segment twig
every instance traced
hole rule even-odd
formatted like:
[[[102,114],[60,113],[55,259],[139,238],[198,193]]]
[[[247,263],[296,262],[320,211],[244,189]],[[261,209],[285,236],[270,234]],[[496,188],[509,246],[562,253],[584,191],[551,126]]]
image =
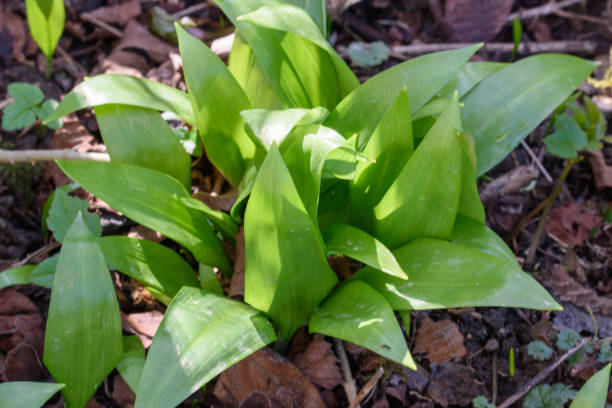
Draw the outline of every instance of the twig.
[[[385,371],[381,365],[377,371],[363,387],[359,392],[356,397],[354,401],[349,405],[349,408],[355,408],[359,406],[358,404],[367,396],[376,385],[379,380],[382,376]]]
[[[346,353],[346,352],[342,344],[342,340],[334,338],[334,343],[336,352],[341,362],[341,366],[344,378],[343,387],[348,398],[349,402],[353,407],[358,408],[360,405],[352,405],[356,398],[357,394],[355,383],[352,374]]]
[[[560,9],[570,7],[577,4],[584,3],[586,0],[566,0],[558,3],[551,1],[544,5],[513,13],[508,16],[506,20],[506,24],[511,24],[515,18],[522,20],[551,14]]]
[[[581,20],[589,22],[596,24],[603,24],[601,25],[607,24],[605,20],[601,18],[594,17],[589,15],[576,13],[563,10],[557,10],[553,13],[560,17],[571,19]]]
[[[0,110],[5,108],[7,106],[15,101],[12,97],[7,97],[5,100],[1,101],[0,102]]]
[[[496,403],[498,392],[498,386],[497,365],[497,351],[495,351],[492,356],[492,386],[491,384],[492,390],[491,402],[494,406]]]
[[[107,153],[85,152],[79,152],[71,150],[8,150],[0,149],[0,163],[10,163],[12,164],[20,162],[32,162],[60,160],[71,160],[94,161],[106,162],[110,161],[109,155]]]
[[[121,38],[123,37],[123,33],[109,24],[106,23],[96,18],[84,13],[80,14],[80,18],[100,27],[116,37]]]
[[[564,354],[556,361],[547,367],[537,375],[517,393],[505,400],[498,408],[507,408],[516,402],[529,392],[534,387],[537,385],[559,366],[584,346],[588,340],[588,338],[583,338],[579,343]]]
[[[196,4],[187,8],[177,12],[170,15],[171,18],[175,20],[195,12],[206,8],[210,6],[208,2],[201,2],[203,3]]]
[[[84,67],[80,65],[77,61],[60,46],[58,45],[56,48],[56,50],[67,63],[80,73],[81,77],[80,80],[88,74]]]
[[[550,175],[541,162],[530,147],[529,146],[524,140],[521,140],[521,145],[526,151],[532,159],[540,171],[550,184],[554,181]]]
[[[27,264],[33,260],[38,258],[52,251],[60,246],[62,243],[55,241],[35,251],[28,255],[22,260],[15,263],[10,266],[13,267],[18,267]]]

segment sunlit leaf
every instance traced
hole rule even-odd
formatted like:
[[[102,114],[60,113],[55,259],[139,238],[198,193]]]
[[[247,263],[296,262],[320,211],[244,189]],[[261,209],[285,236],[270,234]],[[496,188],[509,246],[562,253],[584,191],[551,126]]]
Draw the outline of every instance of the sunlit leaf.
[[[42,262],[31,272],[29,277],[29,281],[40,286],[46,287],[51,289],[53,287],[53,283],[56,269],[59,258],[59,254],[55,254]]]
[[[64,387],[64,384],[18,381],[13,381],[0,383],[0,406],[4,408],[39,408],[57,392]]]
[[[29,278],[30,274],[36,267],[36,265],[25,265],[22,266],[10,268],[0,272],[0,289],[12,286],[26,284],[30,283]]]
[[[33,38],[39,46],[41,50],[48,60],[51,60],[58,42],[64,29],[65,21],[65,8],[63,0],[26,0],[26,12],[29,30]]]
[[[194,209],[203,213],[214,225],[214,226],[228,238],[233,239],[234,235],[236,235],[238,231],[238,225],[229,215],[221,211],[211,209],[202,201],[189,197],[182,197],[178,200],[187,207]]]

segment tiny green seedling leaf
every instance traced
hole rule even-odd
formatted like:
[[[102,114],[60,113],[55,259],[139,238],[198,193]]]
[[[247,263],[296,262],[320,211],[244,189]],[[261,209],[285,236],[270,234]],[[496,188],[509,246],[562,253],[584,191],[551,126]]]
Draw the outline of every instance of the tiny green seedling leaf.
[[[16,101],[21,102],[28,107],[32,107],[41,103],[44,99],[44,95],[38,86],[32,84],[20,82],[16,82],[8,85],[7,89],[10,96]]]
[[[587,136],[577,123],[567,114],[565,112],[556,118],[556,131],[552,134],[543,139],[549,153],[553,154],[562,158],[576,158],[578,153],[587,146]]]
[[[29,29],[32,36],[49,62],[52,58],[56,47],[64,29],[65,19],[65,9],[63,0],[26,0],[26,10]]]
[[[2,126],[5,131],[11,131],[27,127],[34,123],[36,116],[31,106],[30,106],[23,102],[17,101],[7,106],[3,109]]]
[[[557,338],[556,345],[560,350],[566,351],[572,348],[581,338],[580,334],[573,330],[564,328],[557,334]]]
[[[354,64],[360,67],[371,67],[379,65],[388,59],[389,55],[389,50],[385,43],[381,41],[378,41],[368,44],[360,42],[353,42],[348,45],[347,52],[349,57]]]
[[[487,399],[486,397],[481,395],[473,399],[472,404],[473,404],[473,408],[496,408],[495,405],[491,404]]]
[[[63,242],[66,233],[72,224],[79,211],[82,214],[85,222],[88,227],[95,236],[101,236],[100,216],[96,214],[87,212],[88,202],[75,197],[69,196],[66,191],[58,189],[55,193],[49,212],[47,223],[49,229],[54,232],[54,236],[58,242]]]
[[[17,381],[0,383],[0,406],[3,408],[39,408],[57,392],[63,388],[65,384],[35,382]]]
[[[523,404],[523,408],[547,408],[556,407],[560,408],[565,406],[565,404],[575,396],[576,392],[562,383],[558,383],[551,386],[548,384],[541,385],[533,388],[525,398]]]
[[[540,361],[544,361],[549,359],[552,355],[553,351],[550,347],[540,340],[529,342],[527,351],[530,356]]]
[[[513,41],[514,47],[511,56],[510,60],[512,61],[516,57],[521,40],[523,30],[522,25],[519,18],[514,18],[513,21],[513,27],[512,31],[513,37]]]
[[[54,99],[48,99],[38,107],[35,107],[35,112],[38,118],[43,121],[59,106],[59,102]],[[53,129],[57,129],[61,128],[63,124],[63,120],[60,118],[49,122],[45,125]]]
[[[582,387],[571,404],[569,408],[601,408],[605,406],[607,397],[610,378],[610,374],[611,364],[609,363],[608,365],[593,375]]]
[[[612,361],[612,347],[609,340],[605,340],[601,345],[598,356],[598,361],[603,362],[607,362]]]

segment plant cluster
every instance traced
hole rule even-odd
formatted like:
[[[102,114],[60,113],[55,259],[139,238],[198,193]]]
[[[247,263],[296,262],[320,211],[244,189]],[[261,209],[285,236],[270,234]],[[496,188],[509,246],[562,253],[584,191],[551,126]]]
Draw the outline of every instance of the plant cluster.
[[[101,236],[98,218],[86,211],[86,205],[60,190],[53,197],[46,223],[62,246],[59,254],[40,264],[3,272],[5,284],[13,277],[21,283],[44,279],[52,290],[43,362],[61,386],[38,385],[40,393],[51,394],[61,388],[69,407],[83,407],[110,371],[116,367],[136,393],[136,407],[174,407],[225,369],[271,342],[281,352],[296,330],[308,324],[309,331],[353,342],[407,367],[415,366],[394,312],[468,306],[492,306],[561,309],[554,299],[530,276],[522,271],[511,250],[485,223],[485,213],[476,188],[476,178],[498,163],[589,76],[595,64],[572,56],[540,55],[509,64],[467,62],[480,46],[432,54],[397,65],[361,84],[325,38],[327,23],[323,1],[296,2],[221,0],[216,2],[236,27],[236,36],[227,66],[204,44],[176,25],[187,93],[141,78],[105,74],[86,80],[67,95],[46,122],[80,109],[93,107],[111,163],[57,161],[61,169],[76,183],[131,219],[170,238],[190,252],[197,265],[158,243],[119,236]],[[168,307],[146,357],[131,337],[122,339],[119,309],[108,269],[115,269],[137,280]],[[191,196],[190,156],[159,112],[171,112],[199,132],[207,157],[237,192],[230,214],[210,208]],[[224,296],[218,274],[232,277],[233,269],[222,244],[239,245],[237,231],[243,225],[246,252],[244,302]],[[326,260],[332,254],[344,255],[366,266],[342,283]]]
[[[24,128],[33,124],[37,119],[44,120],[58,105],[57,100],[50,98],[44,101],[44,95],[38,86],[27,83],[16,82],[8,85],[7,89],[9,95],[15,100],[3,109],[2,128],[6,131],[11,131]],[[50,128],[57,129],[62,126],[62,120],[59,118],[47,123]]]

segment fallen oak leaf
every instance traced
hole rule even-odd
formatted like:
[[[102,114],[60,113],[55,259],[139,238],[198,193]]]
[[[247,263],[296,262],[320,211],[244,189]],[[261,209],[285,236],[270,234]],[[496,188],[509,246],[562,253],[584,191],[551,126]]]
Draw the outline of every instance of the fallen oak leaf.
[[[453,360],[458,361],[465,356],[467,352],[463,344],[464,338],[459,329],[458,325],[450,320],[443,320],[435,322],[426,317],[416,332],[414,353],[426,353],[425,357],[432,363],[444,363]]]
[[[141,0],[133,0],[126,2],[111,6],[99,7],[90,12],[82,13],[82,17],[88,18],[87,17],[102,21],[106,23],[115,24],[122,26],[124,26],[131,20],[137,17],[141,14],[141,10],[140,6]]]
[[[598,214],[591,212],[584,203],[567,203],[552,210],[546,223],[545,230],[548,235],[565,247],[571,247],[583,245],[585,241],[589,238],[592,230],[602,221],[602,217]]]
[[[305,376],[315,384],[327,389],[332,389],[343,382],[342,374],[338,365],[339,360],[334,354],[332,350],[332,345],[324,339],[323,335],[316,335],[304,352],[297,355],[294,360],[295,365],[302,371]]]

